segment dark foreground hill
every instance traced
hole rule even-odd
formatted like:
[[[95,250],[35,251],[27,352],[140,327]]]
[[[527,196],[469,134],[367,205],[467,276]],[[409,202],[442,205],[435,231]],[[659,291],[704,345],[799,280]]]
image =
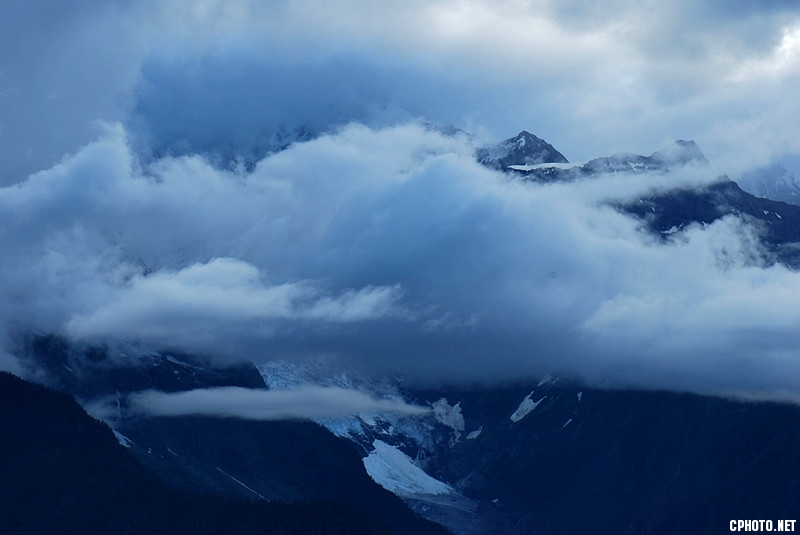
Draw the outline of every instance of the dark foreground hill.
[[[800,410],[797,406],[773,403],[750,403],[682,393],[637,391],[603,391],[556,382],[535,386],[449,391],[448,398],[459,402],[467,431],[481,431],[429,455],[429,472],[457,486],[465,495],[481,504],[479,510],[503,518],[491,532],[524,535],[549,534],[729,534],[731,519],[769,519],[775,522],[800,517]],[[528,414],[519,412],[526,396],[537,404]],[[441,392],[416,392],[417,399],[430,399]]]
[[[221,533],[320,534],[386,534],[395,532],[379,520],[341,504],[321,503],[272,503],[237,500],[170,489],[156,476],[144,468],[120,445],[108,427],[87,415],[71,397],[22,380],[8,373],[0,373],[0,428],[4,431],[0,444],[0,515],[3,533],[10,534],[217,534]]]

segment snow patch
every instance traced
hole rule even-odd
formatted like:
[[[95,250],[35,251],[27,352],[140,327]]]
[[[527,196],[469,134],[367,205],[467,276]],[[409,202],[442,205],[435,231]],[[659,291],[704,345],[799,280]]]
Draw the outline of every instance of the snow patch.
[[[189,370],[203,370],[203,368],[183,361],[177,359],[173,356],[165,353],[162,357],[169,362],[176,365],[180,366]]]
[[[552,377],[550,374],[546,374],[539,382],[537,385],[537,387],[553,382]]]
[[[134,443],[132,441],[116,430],[112,430],[120,445],[121,445],[126,448],[130,448]]]
[[[374,415],[360,413],[358,416],[363,422],[369,426],[373,427],[378,424],[377,423],[375,418]]]
[[[215,468],[221,473],[240,485],[247,490],[251,492],[263,500],[268,501],[265,497],[244,483],[233,476],[227,473],[219,467]]]
[[[508,166],[508,169],[525,172],[534,170],[539,169],[551,168],[564,169],[569,169],[578,166],[583,165],[576,163],[554,163],[544,163],[525,165],[512,165]]]
[[[373,480],[387,490],[399,496],[428,495],[441,495],[453,492],[452,487],[430,476],[417,466],[411,458],[395,447],[376,439],[373,443],[374,450],[362,460],[368,474]]]
[[[639,162],[633,162],[629,161],[627,162],[626,162],[631,168],[634,172],[638,173],[642,169],[646,169],[646,167],[643,163]]]
[[[482,426],[476,430],[469,433],[466,437],[466,439],[476,439],[482,432]]]
[[[446,398],[441,399],[431,404],[434,411],[434,415],[437,421],[454,430],[457,441],[461,433],[465,428],[464,418],[461,412],[460,402],[455,404],[454,406],[450,406]]]
[[[307,370],[301,364],[278,361],[268,362],[257,367],[267,387],[272,390],[290,390],[295,389],[307,382],[306,380]]]
[[[546,397],[546,396],[535,402],[530,399],[534,392],[533,391],[525,397],[517,409],[510,417],[513,422],[517,422],[521,420],[538,406]]]
[[[572,418],[569,418],[563,425],[561,429],[563,429],[573,421]]]
[[[582,398],[583,392],[578,392],[577,395],[578,401],[580,402]]]

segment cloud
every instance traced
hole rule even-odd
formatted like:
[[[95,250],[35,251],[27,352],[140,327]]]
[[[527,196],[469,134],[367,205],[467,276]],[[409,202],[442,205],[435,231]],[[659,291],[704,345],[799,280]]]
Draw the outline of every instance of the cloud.
[[[325,356],[418,381],[492,381],[550,372],[605,385],[684,389],[703,392],[799,393],[796,351],[793,336],[800,320],[794,297],[799,275],[780,266],[764,267],[757,230],[730,216],[707,226],[693,226],[664,243],[645,232],[640,223],[608,205],[676,187],[699,187],[717,179],[713,168],[688,166],[669,174],[598,177],[575,182],[544,185],[520,183],[476,164],[470,138],[445,136],[414,123],[379,129],[353,124],[260,160],[250,175],[221,170],[200,156],[164,157],[140,166],[121,127],[110,127],[105,136],[64,161],[18,185],[0,189],[0,206],[11,224],[4,227],[0,316],[6,328],[59,332],[96,342],[135,339],[157,346],[180,347],[228,361]]]
[[[302,386],[292,390],[260,390],[235,387],[206,388],[174,393],[147,391],[130,394],[127,398],[129,414],[141,414],[170,417],[191,415],[258,420],[312,419],[371,413],[395,413],[401,415],[422,415],[430,412],[429,408],[410,405],[402,401],[390,399],[377,399],[364,392],[336,387]]]
[[[2,19],[18,21],[0,49],[0,138],[4,144],[0,198],[0,322],[8,333],[34,329],[101,341],[132,336],[254,361],[321,354],[353,358],[376,369],[431,380],[498,380],[553,371],[604,384],[624,384],[703,391],[800,392],[794,344],[796,272],[758,264],[757,231],[732,219],[691,229],[663,244],[606,204],[681,185],[702,185],[719,175],[799,150],[796,111],[798,7],[781,1],[754,10],[749,2],[615,2],[596,10],[575,2],[416,1],[393,5],[353,1],[333,6],[314,0],[268,3],[177,0],[96,8],[85,2],[63,14],[49,1],[2,5]],[[686,169],[664,176],[615,177],[546,186],[519,184],[475,164],[475,141],[466,136],[446,137],[414,121],[416,117],[469,128],[481,138],[501,138],[525,128],[537,131],[575,161],[622,150],[650,153],[667,137],[696,138],[720,170]],[[304,129],[306,134],[288,150],[267,155]],[[219,165],[245,153],[253,166]]]
[[[66,332],[77,339],[134,339],[157,345],[174,344],[196,351],[222,351],[219,345],[220,340],[258,336],[270,337],[281,320],[343,324],[400,315],[402,311],[396,306],[400,293],[398,287],[368,287],[334,296],[324,295],[320,289],[309,283],[288,283],[269,287],[260,281],[257,267],[231,258],[216,258],[204,264],[194,264],[177,272],[163,271],[147,276],[136,276],[114,292],[109,301],[89,314],[72,317],[65,326]]]

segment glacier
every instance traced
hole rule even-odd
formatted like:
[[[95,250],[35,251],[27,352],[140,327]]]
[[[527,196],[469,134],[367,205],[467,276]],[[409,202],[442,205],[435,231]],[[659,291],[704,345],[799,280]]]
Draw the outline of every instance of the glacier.
[[[401,497],[414,497],[420,495],[439,495],[452,493],[453,489],[449,485],[430,476],[417,466],[411,458],[395,447],[377,439],[373,443],[374,450],[362,460],[370,477],[384,488]]]

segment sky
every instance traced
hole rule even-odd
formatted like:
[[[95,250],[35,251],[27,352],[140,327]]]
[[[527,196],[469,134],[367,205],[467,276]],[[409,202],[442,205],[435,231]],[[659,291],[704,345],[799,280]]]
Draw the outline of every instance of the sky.
[[[2,2],[0,13],[0,368],[24,370],[14,351],[14,335],[32,329],[97,344],[134,340],[153,347],[181,347],[221,363],[330,357],[422,381],[499,381],[545,373],[563,374],[600,386],[657,388],[774,399],[800,399],[800,275],[781,266],[761,264],[756,230],[733,218],[694,228],[664,245],[641,231],[637,222],[609,208],[608,201],[627,200],[680,184],[692,187],[799,154],[800,9],[795,2],[618,0],[595,8],[573,1],[411,1],[396,5],[362,0],[268,2],[175,0],[162,2]],[[675,139],[695,139],[711,162],[712,168],[686,167],[666,176],[600,177],[592,181],[544,186],[511,182],[474,162],[475,147],[500,141],[525,129],[549,141],[572,162],[623,151],[649,154]],[[446,136],[429,125],[457,127],[461,133]],[[287,150],[269,153],[296,138]]]

